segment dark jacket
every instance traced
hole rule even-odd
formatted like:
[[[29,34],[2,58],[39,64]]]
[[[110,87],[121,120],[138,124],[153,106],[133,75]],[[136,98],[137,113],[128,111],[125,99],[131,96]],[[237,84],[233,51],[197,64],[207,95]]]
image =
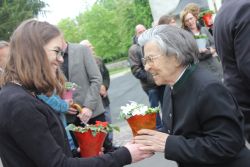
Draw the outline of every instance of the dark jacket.
[[[246,149],[243,134],[243,117],[235,99],[225,87],[208,71],[200,66],[193,65],[186,70],[181,78],[173,87],[173,89],[166,87],[164,95],[163,110],[163,123],[165,127],[164,131],[170,134],[166,142],[165,154],[165,158],[172,160],[177,161],[180,167],[248,167],[250,163],[250,151]]]
[[[13,84],[8,84],[1,89],[0,96],[0,155],[3,165],[7,167],[63,167],[112,167],[123,166],[131,162],[131,157],[128,151],[125,147],[111,154],[106,154],[102,156],[94,158],[72,158],[71,152],[69,147],[65,130],[58,116],[49,106],[41,101],[21,87]]]
[[[107,68],[101,58],[95,56],[95,59],[100,71],[102,77],[103,83],[102,83],[105,87],[107,91],[108,91],[110,84],[110,77],[109,72]],[[100,96],[102,97],[102,101],[104,106],[105,107],[109,106],[110,103],[108,95],[106,97]]]
[[[219,57],[220,56],[222,63],[224,75],[224,82],[226,86],[233,94],[236,98],[245,116],[246,122],[250,126],[250,45],[250,11],[249,13],[250,6],[250,0],[237,0],[237,4],[235,0],[225,0],[216,17],[214,29],[215,43]],[[250,142],[250,136],[249,139]]]
[[[157,87],[157,86],[154,82],[152,75],[149,72],[145,71],[143,64],[141,59],[143,58],[140,46],[137,44],[133,44],[129,49],[128,53],[128,57],[132,74],[138,79],[140,80],[143,90],[147,92],[147,90],[152,89]]]

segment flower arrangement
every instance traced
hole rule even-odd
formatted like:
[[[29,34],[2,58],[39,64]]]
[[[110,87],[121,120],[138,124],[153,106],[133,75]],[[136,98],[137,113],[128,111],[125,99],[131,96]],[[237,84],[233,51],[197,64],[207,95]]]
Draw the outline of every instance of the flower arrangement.
[[[113,125],[108,123],[109,122],[106,122],[96,121],[96,124],[92,125],[86,125],[85,127],[77,126],[73,125],[75,124],[69,124],[66,128],[66,129],[71,131],[83,133],[86,132],[91,131],[92,135],[95,136],[98,132],[102,132],[106,133],[114,131],[112,130],[120,131],[119,127]]]
[[[74,132],[74,136],[76,137],[78,144],[80,148],[80,153],[81,157],[89,157],[98,156],[101,151],[103,144],[108,132],[115,130],[119,131],[119,128],[107,122],[95,121],[97,122],[93,125],[88,125],[88,124],[84,127],[76,126],[73,124],[68,125],[65,129],[70,130]]]
[[[79,86],[75,83],[71,82],[65,82],[65,86],[64,84],[65,90],[63,94],[63,99],[66,99],[64,100],[68,99],[72,99],[73,97],[73,93],[76,89],[77,88],[81,87]]]
[[[208,14],[212,15],[213,13],[214,15],[214,11],[212,10],[205,10],[201,12],[200,12],[198,16],[199,19],[204,18],[202,17]]]
[[[209,37],[207,35],[203,34],[199,35],[195,35],[194,38],[197,39],[207,39]]]
[[[80,87],[75,83],[71,82],[65,82],[65,86],[64,84],[66,90],[68,91],[72,90],[73,91],[77,90],[75,89]]]
[[[139,104],[133,101],[130,101],[130,104],[126,104],[126,106],[121,106],[121,110],[122,110],[120,113],[120,117],[124,119],[128,119],[133,116],[138,115],[144,115],[148,114],[157,113],[160,111],[160,108],[158,107],[153,108],[146,106],[143,104]]]

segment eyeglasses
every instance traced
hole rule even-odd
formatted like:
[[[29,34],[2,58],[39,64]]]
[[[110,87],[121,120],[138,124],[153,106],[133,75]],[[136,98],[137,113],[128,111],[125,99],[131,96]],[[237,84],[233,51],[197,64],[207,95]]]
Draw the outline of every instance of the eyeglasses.
[[[148,64],[152,64],[154,61],[154,59],[156,59],[161,56],[163,55],[158,55],[156,56],[149,56],[145,58],[143,58],[141,59],[144,66],[148,63]]]
[[[56,54],[56,59],[59,60],[61,59],[59,58],[64,58],[64,56],[65,52],[61,50],[53,49],[48,50],[50,51],[54,51]]]

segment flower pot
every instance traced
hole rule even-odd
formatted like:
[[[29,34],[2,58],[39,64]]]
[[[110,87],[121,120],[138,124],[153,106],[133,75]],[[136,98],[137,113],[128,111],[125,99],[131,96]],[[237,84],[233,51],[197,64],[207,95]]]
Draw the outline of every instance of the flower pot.
[[[90,130],[88,131],[83,133],[79,132],[74,132],[74,134],[76,138],[80,148],[80,153],[81,157],[89,157],[98,156],[100,152],[107,134],[103,132],[99,132],[95,135],[97,136],[93,136]]]
[[[63,95],[63,99],[73,99],[73,91],[71,90],[67,90],[65,91],[64,91]]]
[[[140,115],[136,115],[131,117],[127,119],[127,121],[132,131],[134,137],[135,136],[136,136],[138,131],[141,129],[150,129],[155,130],[156,128],[156,113],[151,113],[153,114]]]
[[[205,14],[202,18],[204,22],[207,27],[211,27],[213,24],[212,18],[212,14],[210,13],[206,13],[208,14]]]
[[[206,48],[206,38],[197,38],[199,39],[195,39],[199,49],[203,49]]]

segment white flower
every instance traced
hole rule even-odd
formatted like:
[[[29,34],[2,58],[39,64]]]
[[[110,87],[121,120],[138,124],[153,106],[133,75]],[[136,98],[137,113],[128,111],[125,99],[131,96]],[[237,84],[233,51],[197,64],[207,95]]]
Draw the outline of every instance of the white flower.
[[[145,115],[147,114],[159,112],[159,107],[153,108],[148,108],[150,107],[143,105],[145,104],[139,104],[133,101],[130,101],[130,104],[126,104],[126,106],[121,106],[121,110],[120,117],[126,119],[130,118],[131,116],[140,115]]]

